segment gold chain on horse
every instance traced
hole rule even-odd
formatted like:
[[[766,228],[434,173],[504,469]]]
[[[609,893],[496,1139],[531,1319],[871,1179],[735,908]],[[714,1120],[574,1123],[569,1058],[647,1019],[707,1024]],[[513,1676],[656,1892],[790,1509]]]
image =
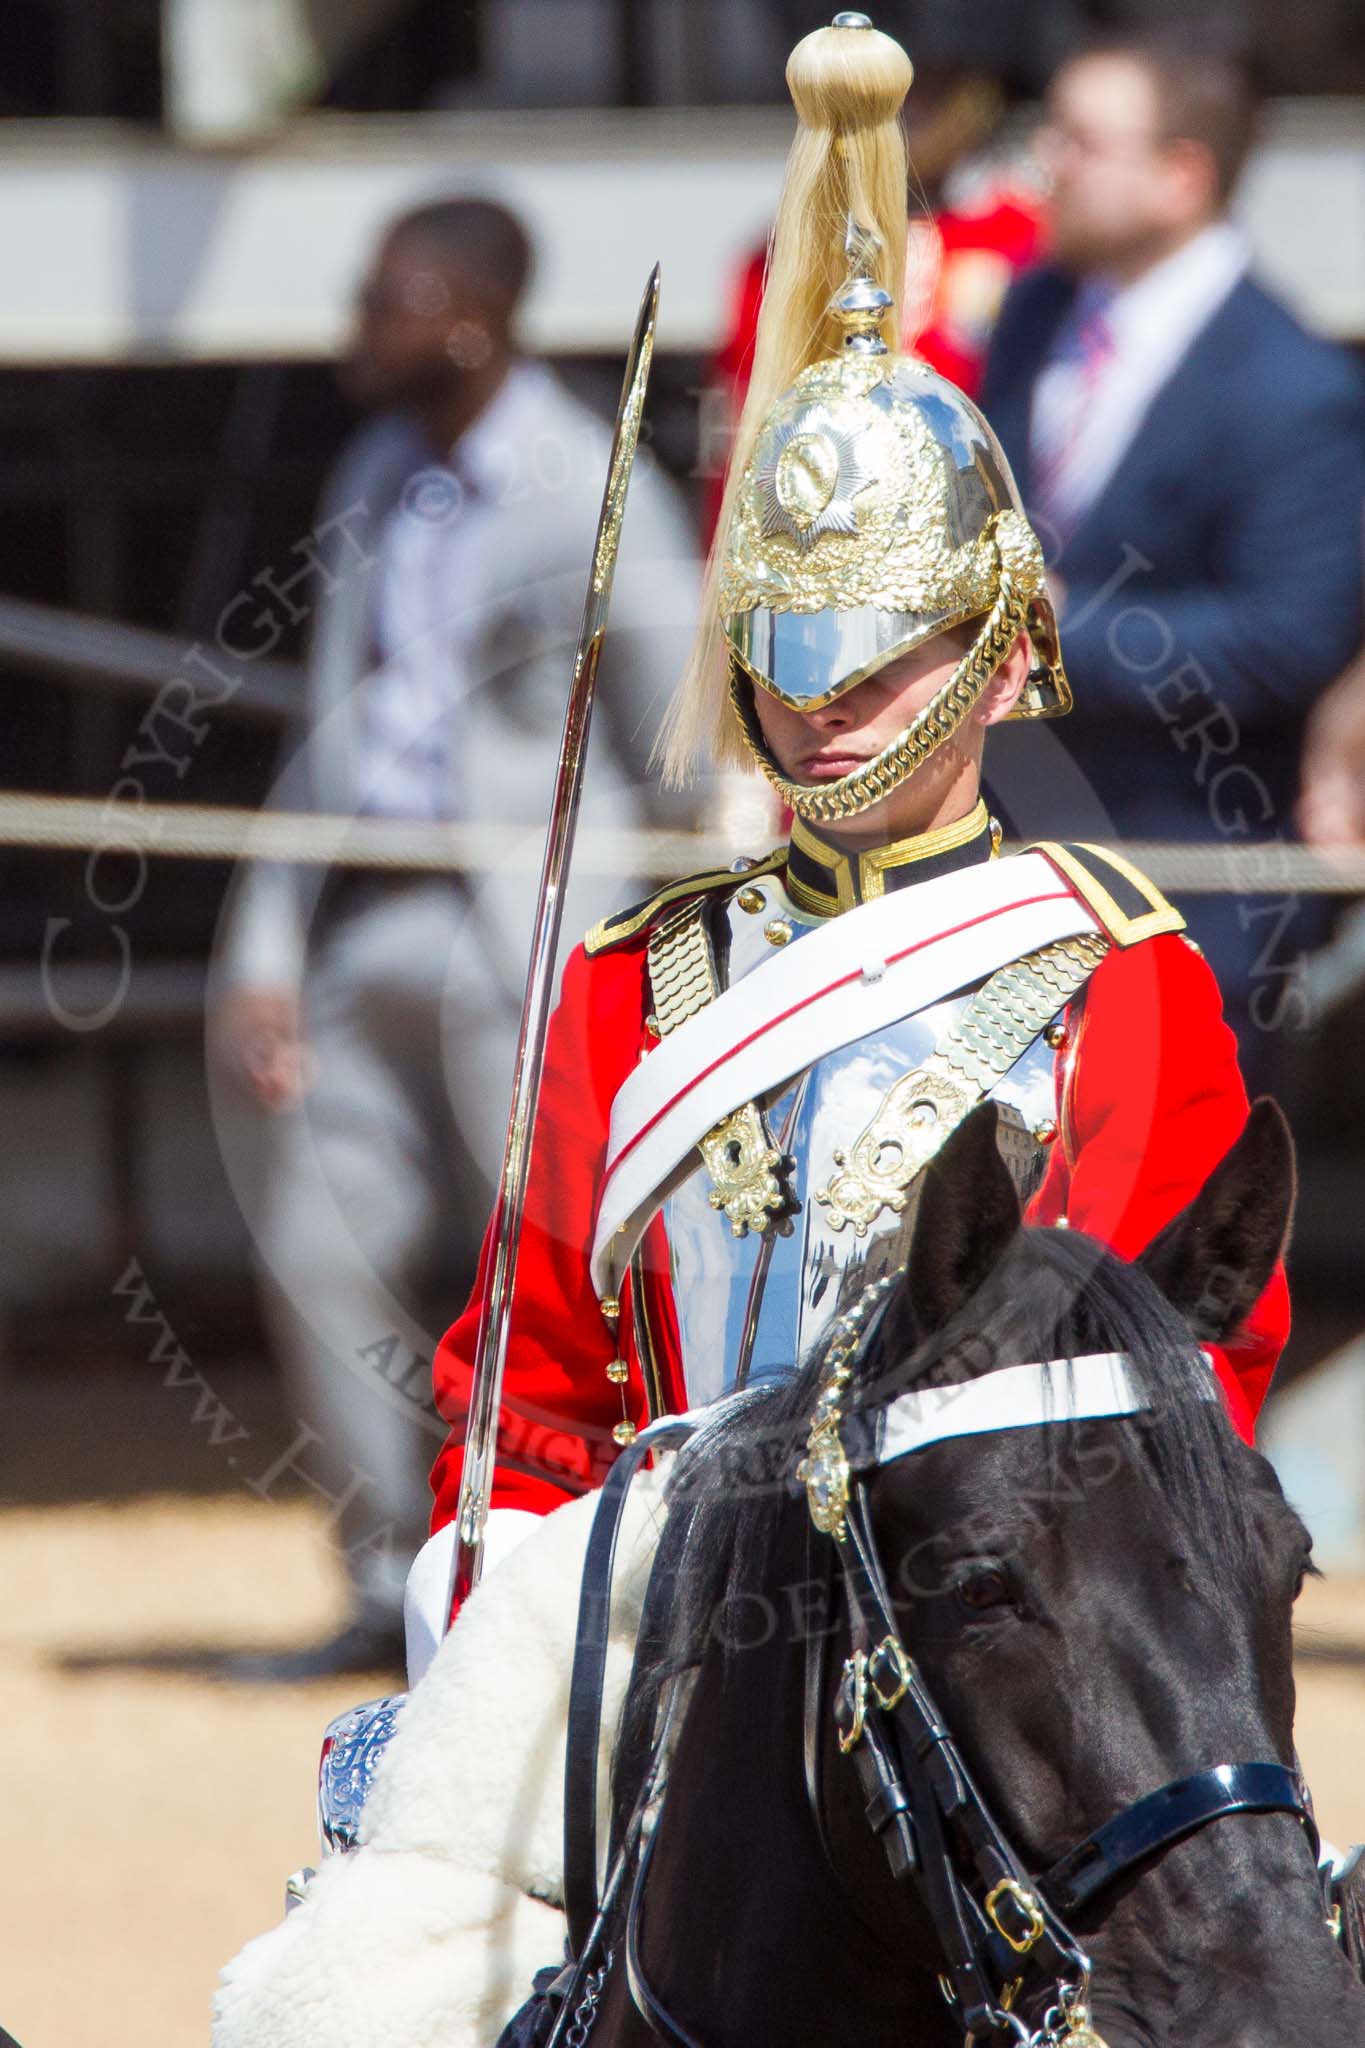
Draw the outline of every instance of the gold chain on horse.
[[[1011,2011],[1002,2010],[999,2019],[1010,2028],[1021,2048],[1107,2048],[1091,2024],[1089,2005],[1089,1976],[1087,1971],[1079,1985],[1064,1984],[1058,1987],[1058,2001],[1046,2012],[1040,2029],[1033,2031]],[[964,2048],[975,2048],[975,2036],[967,2035]]]

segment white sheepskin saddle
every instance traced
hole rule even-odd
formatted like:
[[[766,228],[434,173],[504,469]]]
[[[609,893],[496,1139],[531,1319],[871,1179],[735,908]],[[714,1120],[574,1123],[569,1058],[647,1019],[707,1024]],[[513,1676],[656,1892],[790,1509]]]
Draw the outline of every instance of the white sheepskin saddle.
[[[562,1847],[565,1731],[582,1564],[597,1500],[596,1493],[556,1511],[481,1583],[409,1698],[363,1811],[360,1848],[325,1861],[299,1904],[280,1925],[249,1943],[222,1973],[214,2003],[213,2048],[489,2048],[528,1994],[535,1970],[564,1960]],[[604,1839],[609,1764],[663,1509],[661,1474],[642,1471],[631,1488],[617,1547],[598,1774],[599,1839]]]

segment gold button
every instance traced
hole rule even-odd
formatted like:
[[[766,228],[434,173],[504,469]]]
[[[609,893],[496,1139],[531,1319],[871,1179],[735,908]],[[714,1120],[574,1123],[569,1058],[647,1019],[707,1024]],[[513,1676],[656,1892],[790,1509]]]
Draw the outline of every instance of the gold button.
[[[748,914],[759,914],[765,909],[767,900],[763,891],[750,885],[739,892],[737,900],[740,908]]]
[[[612,1436],[615,1443],[622,1448],[630,1446],[635,1440],[638,1434],[637,1426],[629,1421],[622,1421],[613,1427]]]
[[[1032,1135],[1039,1144],[1047,1144],[1053,1142],[1057,1135],[1057,1125],[1053,1120],[1045,1119],[1034,1126]]]
[[[793,933],[791,924],[784,919],[777,918],[770,921],[764,928],[764,936],[770,944],[777,947],[784,946],[791,940]]]
[[[1055,1050],[1060,1049],[1066,1043],[1066,1030],[1064,1024],[1059,1020],[1055,1020],[1046,1027],[1044,1034],[1046,1045]]]
[[[628,1363],[622,1359],[615,1359],[607,1365],[606,1374],[609,1380],[615,1384],[625,1384],[630,1378],[630,1369]]]
[[[614,1324],[619,1321],[621,1310],[621,1304],[618,1298],[610,1296],[601,1297],[599,1304],[601,1314],[609,1323]]]
[[[656,1015],[651,1013],[646,1016],[645,1025],[646,1030],[654,1039],[660,1039],[663,1035],[662,1028]]]

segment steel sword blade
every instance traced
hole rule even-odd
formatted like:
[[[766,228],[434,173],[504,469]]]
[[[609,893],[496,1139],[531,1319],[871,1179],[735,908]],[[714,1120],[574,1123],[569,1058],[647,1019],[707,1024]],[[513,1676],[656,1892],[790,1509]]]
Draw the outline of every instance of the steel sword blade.
[[[636,451],[653,350],[660,276],[657,263],[646,285],[627,360],[566,710],[548,827],[515,1063],[512,1095],[502,1168],[490,1228],[493,1251],[480,1313],[456,1523],[457,1536],[450,1598],[463,1600],[479,1580],[496,1447],[497,1427],[506,1367],[510,1308],[525,1201],[531,1138],[538,1103],[555,960],[562,918],[564,879],[574,842],[598,664],[604,637],[627,491]]]

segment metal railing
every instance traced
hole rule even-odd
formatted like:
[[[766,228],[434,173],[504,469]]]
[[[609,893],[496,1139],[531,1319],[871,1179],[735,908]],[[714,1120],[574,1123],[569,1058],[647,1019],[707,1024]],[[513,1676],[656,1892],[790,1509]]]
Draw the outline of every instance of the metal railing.
[[[196,860],[255,860],[422,873],[539,872],[544,832],[540,825],[437,822],[184,804],[161,805],[0,792],[0,844],[55,851],[130,851],[155,857]],[[1325,851],[1277,840],[1236,844],[1125,841],[1114,847],[1164,889],[1182,893],[1365,895],[1365,847]],[[735,849],[712,834],[584,827],[579,834],[574,865],[583,874],[672,878],[728,861]]]
[[[303,674],[298,665],[223,651],[222,647],[200,648],[175,636],[6,596],[0,599],[0,665],[41,673],[59,681],[153,702],[170,685],[181,682],[187,691],[203,696],[205,666],[214,679],[213,710],[280,728],[296,713],[302,700]]]

